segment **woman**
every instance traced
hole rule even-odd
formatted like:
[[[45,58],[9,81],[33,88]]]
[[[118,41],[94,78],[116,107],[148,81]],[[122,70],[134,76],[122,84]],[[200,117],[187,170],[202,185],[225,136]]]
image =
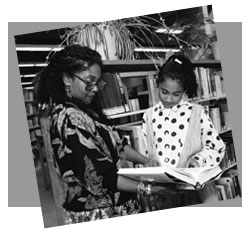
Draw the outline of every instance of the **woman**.
[[[94,100],[97,92],[103,89],[105,83],[101,80],[102,70],[102,61],[99,53],[87,47],[83,47],[79,45],[71,45],[56,53],[52,56],[48,65],[39,75],[39,81],[37,91],[37,100],[40,105],[49,104],[53,106],[51,114],[51,126],[50,131],[52,147],[54,153],[55,163],[58,167],[63,180],[67,187],[67,191],[66,198],[63,205],[66,215],[66,223],[83,222],[93,220],[138,213],[140,212],[140,208],[136,199],[136,192],[151,193],[151,186],[128,179],[117,174],[118,169],[117,164],[120,157],[124,157],[136,163],[140,163],[145,165],[150,164],[150,160],[135,151],[129,147],[124,139],[120,138],[114,127],[110,125],[108,120],[102,113]],[[152,187],[152,192],[159,189]]]

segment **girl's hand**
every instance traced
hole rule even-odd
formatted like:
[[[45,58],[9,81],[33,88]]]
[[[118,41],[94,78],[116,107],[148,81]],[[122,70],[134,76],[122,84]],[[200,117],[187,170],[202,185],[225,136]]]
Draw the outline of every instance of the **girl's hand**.
[[[191,157],[190,157],[187,162],[186,165],[187,168],[199,167],[199,164],[196,159],[195,159]]]
[[[143,164],[145,168],[146,167],[157,167],[161,166],[160,162],[154,159],[147,159],[147,161]]]

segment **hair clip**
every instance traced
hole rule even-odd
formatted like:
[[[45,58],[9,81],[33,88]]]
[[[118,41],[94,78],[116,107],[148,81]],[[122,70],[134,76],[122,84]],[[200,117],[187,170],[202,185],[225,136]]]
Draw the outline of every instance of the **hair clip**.
[[[182,62],[176,58],[175,57],[174,61],[180,64],[182,64]]]

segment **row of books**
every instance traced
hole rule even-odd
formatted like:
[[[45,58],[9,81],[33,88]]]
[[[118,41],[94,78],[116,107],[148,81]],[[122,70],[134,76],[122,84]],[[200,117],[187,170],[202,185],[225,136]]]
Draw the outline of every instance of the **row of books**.
[[[144,76],[136,78],[134,77],[121,79],[123,78],[117,73],[105,73],[102,78],[106,83],[105,87],[103,91],[97,93],[97,98],[100,105],[104,112],[108,116],[113,116],[118,114],[132,112],[147,108],[149,107],[149,92],[146,90],[147,86],[146,81],[147,83],[148,76]]]
[[[37,115],[37,107],[33,104],[34,98],[34,93],[32,89],[23,89],[23,94],[25,105],[26,112],[28,125],[29,129],[30,140],[31,142],[35,142],[36,140],[36,136],[41,136],[42,134],[41,129],[39,123],[39,119]]]
[[[214,105],[205,105],[203,106],[205,110],[209,115],[209,116],[211,119],[215,128],[219,133],[224,130],[230,129],[231,125],[230,124],[228,107],[227,103],[220,103],[222,104]]]
[[[34,116],[34,117],[28,119],[28,125],[29,129],[33,128],[34,127],[39,126],[39,120],[38,116]]]
[[[35,142],[36,141],[36,137],[38,136],[42,136],[42,133],[40,127],[36,127],[38,128],[34,130],[29,130],[30,140],[31,142]]]
[[[210,98],[215,97],[219,98],[225,96],[225,89],[222,71],[218,71],[212,70],[209,68],[200,67],[196,67],[195,70],[197,81],[199,87],[198,90],[198,95],[199,99],[206,99]]]
[[[221,135],[221,137],[224,142],[226,146],[226,150],[224,158],[223,158],[221,166],[224,168],[230,167],[231,166],[237,163],[236,156],[232,134],[230,131],[227,132]]]
[[[34,94],[33,90],[29,89],[23,89],[23,94],[25,102],[26,101],[33,101],[34,99]]]
[[[225,156],[223,158],[221,162],[221,167],[226,168],[230,167],[236,164],[237,163],[236,156],[234,148],[234,144],[231,142],[224,141],[226,146]]]
[[[36,114],[37,112],[37,107],[30,102],[26,102],[25,105],[26,110],[26,114],[29,115]]]
[[[226,200],[230,199],[241,198],[241,189],[238,177],[238,174],[236,169],[232,169],[224,173],[224,175],[217,180],[215,181],[215,185],[219,200]]]

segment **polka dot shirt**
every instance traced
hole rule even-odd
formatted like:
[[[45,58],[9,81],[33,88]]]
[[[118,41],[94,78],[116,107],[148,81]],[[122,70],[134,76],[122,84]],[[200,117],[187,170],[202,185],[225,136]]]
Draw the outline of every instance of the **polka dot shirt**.
[[[179,103],[171,108],[165,108],[161,102],[160,102],[152,108],[152,118],[147,123],[147,116],[144,112],[143,119],[142,130],[144,137],[144,143],[146,147],[146,154],[147,152],[147,124],[152,124],[153,135],[154,139],[154,146],[159,159],[161,164],[165,166],[169,165],[173,167],[176,167],[182,152],[186,137],[189,125],[190,117],[192,109],[192,104],[186,101],[182,100]],[[208,115],[202,110],[201,117],[201,132],[202,150],[193,156],[196,159],[200,166],[213,166],[219,164],[223,157],[225,152],[225,145],[218,134],[213,125],[211,120]]]

